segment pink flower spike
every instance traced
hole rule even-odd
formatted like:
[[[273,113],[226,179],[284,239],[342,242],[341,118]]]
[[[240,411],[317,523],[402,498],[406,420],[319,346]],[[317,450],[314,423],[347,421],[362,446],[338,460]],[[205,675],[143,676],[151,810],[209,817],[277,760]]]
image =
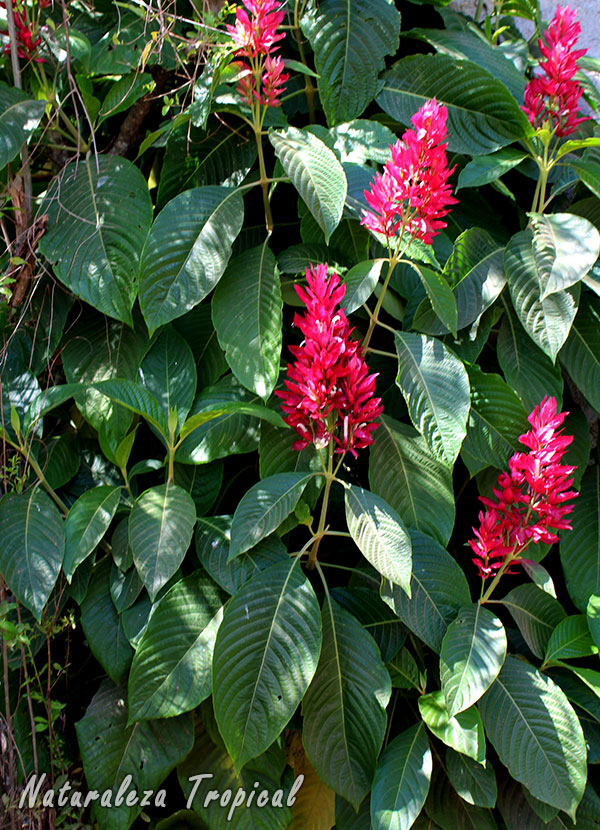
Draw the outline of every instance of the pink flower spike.
[[[455,203],[448,180],[454,169],[448,169],[446,155],[446,129],[447,109],[433,98],[425,102],[411,120],[415,129],[408,129],[396,144],[390,146],[391,160],[386,163],[382,174],[377,174],[365,196],[372,211],[364,210],[361,223],[370,230],[385,235],[388,240],[403,227],[409,235],[430,244],[435,236],[447,223],[441,220],[449,211],[449,206]]]
[[[268,54],[265,61],[265,71],[261,78],[262,82],[262,95],[260,99],[263,106],[267,106],[276,107],[281,105],[278,99],[284,90],[284,86],[289,78],[289,74],[283,72],[284,66],[283,58],[279,57],[272,58]]]
[[[575,20],[577,12],[568,6],[563,8],[558,5],[555,14],[544,37],[538,40],[538,45],[543,57],[538,66],[544,75],[535,77],[526,85],[522,109],[527,115],[531,124],[536,128],[547,126],[560,137],[572,134],[583,121],[590,120],[586,117],[577,117],[580,98],[584,89],[573,79],[578,69],[577,60],[586,53],[586,49],[574,50],[581,31],[580,24]]]
[[[285,33],[277,33],[277,29],[285,19],[285,11],[281,10],[282,3],[272,0],[244,0],[244,5],[252,16],[251,18],[246,10],[238,8],[236,12],[236,21],[234,25],[226,24],[227,30],[231,36],[236,47],[235,55],[253,58],[259,55],[266,55],[275,48],[279,48],[274,45],[285,37]]]

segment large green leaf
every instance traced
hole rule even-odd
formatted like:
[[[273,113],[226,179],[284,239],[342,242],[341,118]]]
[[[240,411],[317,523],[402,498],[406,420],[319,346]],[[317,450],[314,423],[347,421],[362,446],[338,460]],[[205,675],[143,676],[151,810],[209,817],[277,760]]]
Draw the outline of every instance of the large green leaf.
[[[196,572],[174,585],[155,606],[152,615],[135,653],[129,677],[128,688],[129,722],[178,715],[194,708],[211,693],[212,660],[215,640],[222,617],[224,596],[211,580]]]
[[[573,510],[569,517],[573,530],[561,532],[560,553],[561,562],[569,594],[574,604],[583,614],[586,610],[588,601],[591,595],[600,593],[600,464],[587,469],[582,480],[581,489]]]
[[[94,802],[93,810],[100,826],[108,830],[127,830],[141,810],[140,804],[129,806],[125,800],[118,806],[115,798],[126,776],[131,776],[129,790],[135,790],[142,799],[144,792],[150,790],[156,798],[159,787],[171,771],[191,750],[193,742],[193,718],[187,714],[167,720],[149,720],[127,726],[127,691],[124,686],[118,687],[105,680],[91,701],[83,718],[75,724],[88,787],[100,793],[111,791],[111,807],[101,806],[98,801]],[[166,792],[162,796],[164,801]]]
[[[384,86],[376,102],[391,116],[407,126],[412,116],[426,100],[434,97],[448,108],[448,147],[451,151],[471,155],[485,155],[511,143],[529,133],[529,125],[517,102],[504,86],[485,70],[469,61],[455,59],[446,55],[412,55],[397,62],[383,76]]]
[[[586,612],[587,624],[595,645],[600,649],[600,596],[592,594],[588,601]]]
[[[31,99],[19,89],[0,83],[0,171],[17,156],[23,145],[38,125],[45,111],[45,101]]]
[[[71,507],[65,523],[65,553],[63,565],[64,572],[70,583],[76,569],[94,550],[106,532],[116,512],[120,500],[121,488],[109,486],[100,486],[84,492]]]
[[[452,286],[457,308],[457,321],[456,325],[459,330],[471,325],[493,304],[506,284],[503,263],[504,248],[484,230],[474,227],[465,231],[456,239],[452,251],[445,264],[441,278]],[[417,310],[413,323],[413,327],[431,334],[444,334],[448,327],[438,318],[429,300],[424,300]]]
[[[399,46],[400,14],[390,0],[325,0],[317,7],[311,8],[301,20],[301,27],[311,44],[315,57],[315,66],[319,75],[318,84],[319,96],[329,124],[333,125],[359,116],[379,91],[378,75],[385,65],[385,56],[395,54]]]
[[[586,657],[598,653],[598,648],[594,643],[586,615],[570,615],[559,622],[551,635],[547,645],[544,660],[544,666],[556,661]]]
[[[593,407],[600,413],[600,298],[588,294],[577,313],[567,340],[560,352],[560,360],[571,377]]]
[[[144,386],[159,403],[167,420],[171,409],[177,409],[177,425],[181,427],[192,405],[196,390],[196,372],[194,358],[190,347],[181,335],[173,328],[169,326],[164,329],[144,358],[139,373],[140,378]]]
[[[566,614],[558,601],[545,591],[532,584],[522,584],[510,591],[502,601],[503,605],[508,608],[529,648],[538,657],[542,659],[552,632],[558,623],[565,618]]]
[[[388,606],[382,601],[376,588],[376,583],[371,583],[373,587],[353,586],[345,588],[337,587],[330,590],[331,597],[340,605],[355,616],[374,639],[380,651],[381,657],[391,675],[395,671],[387,661],[394,657],[402,646],[407,636],[407,629]],[[402,668],[398,663],[397,668]]]
[[[136,278],[140,256],[152,219],[152,206],[146,182],[141,172],[128,161],[116,155],[92,155],[88,160],[70,163],[55,181],[50,189],[43,206],[49,217],[48,231],[41,239],[39,249],[53,265],[56,276],[76,295],[110,317],[132,324],[131,309],[137,293]]]
[[[518,440],[519,436],[528,430],[528,424],[525,409],[517,394],[496,374],[484,374],[478,366],[474,365],[468,368],[472,397],[467,432],[462,448],[462,457],[472,476],[489,465],[502,470],[512,454],[523,450]]]
[[[340,222],[347,193],[347,185],[345,173],[338,159],[325,143],[311,133],[290,126],[285,132],[270,131],[269,138],[276,154],[295,187],[324,233],[327,242]]]
[[[215,292],[212,303],[212,316],[220,345],[233,372],[242,384],[265,400],[270,396],[278,379],[282,339],[282,302],[281,289],[275,258],[266,243],[245,252],[230,263]]]
[[[232,760],[225,750],[212,718],[206,718],[204,709],[202,713],[204,721],[197,724],[193,749],[178,768],[178,778],[186,799],[211,830],[285,830],[289,826],[291,811],[286,802],[291,787],[283,791],[283,786],[291,781],[291,777],[282,781],[282,772],[285,762],[282,750],[275,744],[261,756],[248,762],[237,775]],[[265,804],[258,802],[258,797],[247,800],[252,792],[260,793],[265,791],[273,796],[281,789],[282,795],[281,806],[271,804],[271,799]],[[234,796],[224,807],[219,801],[207,797],[209,792],[218,788],[219,793],[231,792]],[[241,805],[234,798],[240,792],[249,794]],[[183,830],[178,823],[172,830]]]
[[[506,633],[499,619],[479,603],[461,608],[458,616],[450,625],[443,640],[440,655],[440,681],[448,712],[452,716],[466,709],[476,702],[492,683],[500,670],[506,656],[507,644]]]
[[[64,525],[59,511],[46,493],[37,487],[24,494],[8,493],[0,501],[0,525],[3,529],[3,536],[0,548],[0,571],[10,590],[34,615],[40,622],[43,610],[55,584],[62,564],[64,548]]]
[[[118,614],[113,602],[110,591],[110,579],[112,563],[109,557],[105,557],[95,566],[89,587],[81,604],[81,624],[90,649],[109,677],[116,683],[121,681],[129,669],[134,654],[124,631],[122,619]]]
[[[353,313],[370,297],[378,283],[383,268],[386,262],[383,258],[373,260],[367,260],[356,265],[348,271],[344,279],[346,290],[343,300],[343,306],[347,314]]]
[[[139,278],[140,305],[145,320],[151,333],[162,325],[186,313],[210,293],[221,277],[230,258],[232,245],[242,226],[244,211],[242,197],[237,191],[218,186],[207,186],[193,189],[180,194],[170,201],[154,221],[142,253]]]
[[[374,433],[374,442],[370,450],[369,467],[369,479],[371,490],[381,497],[396,510],[405,524],[431,536],[446,544],[451,534],[454,523],[455,509],[451,477],[448,468],[431,454],[424,439],[411,427],[384,415],[380,421],[380,426]]]
[[[480,709],[488,737],[511,775],[526,786],[533,796],[566,812],[573,818],[584,791],[586,780],[586,746],[579,721],[562,690],[551,680],[532,667],[513,657],[508,657],[497,679],[480,702]]]
[[[534,235],[533,249],[541,286],[540,300],[544,300],[548,295],[564,290],[584,278],[596,261],[600,252],[600,232],[585,218],[568,213],[548,214],[532,214],[530,220]]]
[[[93,384],[93,389],[109,397],[112,401],[131,411],[144,417],[165,438],[168,434],[168,417],[161,404],[147,388],[141,384],[126,380],[113,379],[104,381],[98,381]]]
[[[409,830],[424,805],[429,789],[432,767],[432,758],[425,728],[422,723],[411,727],[392,740],[380,757],[372,789],[370,810],[373,830]]]
[[[432,784],[430,793],[425,806],[427,817],[426,822],[421,825],[414,825],[414,830],[497,830],[497,825],[490,810],[474,806],[457,796],[444,775],[438,773]]]
[[[195,506],[191,497],[183,488],[167,483],[147,489],[135,502],[129,518],[129,542],[136,567],[151,598],[154,599],[159,591],[173,575],[183,560],[190,543],[196,518]]]
[[[323,647],[317,670],[302,704],[303,723],[303,741],[308,757],[319,776],[327,785],[357,808],[371,787],[378,757],[383,741],[386,723],[385,709],[391,694],[390,680],[374,641],[354,617],[327,596],[322,610],[323,624]]]
[[[297,473],[281,473],[257,483],[247,491],[240,501],[233,516],[229,559],[231,560],[253,547],[260,541],[274,531],[294,509],[305,487],[314,474],[301,472]]]
[[[236,408],[216,418],[212,418],[189,434],[182,443],[176,453],[176,460],[187,464],[203,464],[233,454],[253,452],[258,446],[260,421],[249,412],[241,412]],[[198,414],[213,411],[224,405],[236,403],[257,404],[260,399],[242,387],[236,379],[229,375],[216,384],[200,391],[194,402],[188,423]]]
[[[505,250],[504,265],[514,308],[524,328],[537,345],[548,355],[553,362],[567,338],[577,310],[578,290],[577,285],[568,290],[548,295],[543,300],[544,280],[541,263],[537,261],[534,244],[534,234],[530,229],[518,233],[512,237]]]
[[[545,395],[553,395],[559,403],[562,399],[563,379],[560,370],[526,333],[519,321],[511,310],[507,310],[500,327],[497,342],[497,357],[506,380],[519,395],[525,406],[529,411],[539,404]],[[566,347],[566,343],[561,352],[561,359]]]
[[[482,722],[477,709],[473,706],[453,716],[450,715],[445,705],[443,691],[436,691],[420,697],[418,703],[420,712],[424,722],[434,735],[448,746],[480,763],[485,763],[485,741]]]
[[[321,647],[320,615],[318,603],[312,587],[302,573],[297,558],[261,571],[244,585],[227,606],[217,637],[214,651],[212,684],[215,713],[219,729],[236,768],[241,769],[246,762],[264,752],[279,735],[295,711],[315,673]]]
[[[448,747],[445,756],[445,765],[448,776],[452,785],[460,797],[472,805],[484,808],[492,808],[496,805],[497,793],[497,788],[495,772],[491,764],[484,767],[469,757]]]
[[[489,155],[481,156],[476,156],[460,171],[456,191],[462,188],[478,187],[493,182],[522,162],[528,156],[525,151],[507,147]]]
[[[403,332],[395,334],[395,342],[399,360],[399,373],[396,381],[407,403],[411,419],[416,428],[421,432],[433,454],[449,467],[453,466],[466,433],[466,425],[470,407],[470,393],[468,377],[462,362],[440,341],[431,337]]]
[[[412,572],[410,597],[400,588],[384,580],[381,590],[381,596],[397,615],[413,632],[436,652],[440,651],[443,639],[450,622],[455,619],[461,607],[470,602],[469,588],[463,571],[452,557],[435,541],[417,531],[411,531],[412,551]]]
[[[410,595],[411,563],[411,543],[410,538],[398,514],[384,500],[372,493],[358,486],[347,485],[345,491],[345,509],[348,528],[354,541],[365,557],[384,578],[401,587]]]
[[[280,538],[274,534],[261,541],[258,545],[230,561],[229,557],[230,535],[232,515],[203,517],[198,520],[196,536],[196,550],[201,564],[215,581],[230,594],[235,594],[244,583],[258,572],[274,564],[288,559],[288,553]]]

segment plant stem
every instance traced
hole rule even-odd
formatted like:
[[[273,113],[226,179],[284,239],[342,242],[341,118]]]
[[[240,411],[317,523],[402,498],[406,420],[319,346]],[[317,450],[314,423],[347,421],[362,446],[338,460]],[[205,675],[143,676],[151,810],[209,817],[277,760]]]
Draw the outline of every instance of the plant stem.
[[[310,551],[307,566],[310,570],[316,566],[317,560],[317,555],[320,543],[324,535],[327,511],[331,486],[335,478],[333,474],[333,441],[330,441],[329,447],[328,468],[326,475],[326,480],[320,517],[316,535],[314,542]]]
[[[270,235],[273,231],[274,225],[269,200],[269,179],[266,172],[262,143],[262,129],[255,129],[255,135],[257,147],[260,173],[260,183],[262,190],[266,224],[267,231]]]
[[[371,318],[368,330],[362,343],[362,348],[365,353],[368,348],[373,332],[378,321],[378,316],[380,312],[385,294],[397,262],[396,256],[392,255],[389,260],[388,272],[384,281],[380,295]]]

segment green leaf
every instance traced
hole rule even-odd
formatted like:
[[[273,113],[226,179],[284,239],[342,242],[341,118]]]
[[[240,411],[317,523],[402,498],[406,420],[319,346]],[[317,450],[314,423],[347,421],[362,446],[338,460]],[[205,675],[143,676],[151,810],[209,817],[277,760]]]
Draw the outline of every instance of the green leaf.
[[[482,764],[485,762],[485,741],[483,727],[478,711],[474,706],[451,717],[446,708],[442,691],[436,691],[419,697],[419,709],[424,722],[433,734],[448,746]]]
[[[452,286],[457,308],[457,327],[460,331],[478,320],[481,316],[495,301],[502,291],[506,283],[503,264],[503,248],[486,231],[475,227],[464,231],[456,240],[452,251],[444,267],[442,278]],[[418,308],[412,326],[430,334],[445,334],[448,328],[441,318],[437,318],[435,309],[427,299]]]
[[[567,154],[582,148],[597,146],[600,146],[600,138],[596,137],[589,137],[584,139],[566,140],[557,151],[555,157],[557,160]]]
[[[390,680],[374,641],[355,618],[326,596],[322,611],[323,627],[323,646],[317,670],[303,701],[303,743],[310,761],[322,781],[357,808],[371,787],[386,728],[386,708],[391,694]]]
[[[194,503],[190,495],[180,487],[167,483],[147,489],[135,502],[129,518],[129,542],[136,567],[152,600],[174,574],[184,558],[192,537],[196,516]]]
[[[535,811],[533,804],[542,805],[541,801],[534,799],[523,786],[514,781],[510,781],[500,789],[498,800],[498,807],[505,822],[508,830],[521,830],[525,827],[529,830],[560,830],[573,824],[567,819],[552,822],[552,818],[557,816],[558,810],[546,804],[544,806],[550,813],[549,823],[545,822]],[[569,821],[568,826],[564,821]]]
[[[440,681],[449,715],[453,716],[474,704],[489,687],[499,672],[506,656],[507,644],[506,633],[500,620],[487,609],[476,603],[461,609],[457,618],[450,624],[443,640],[440,655]]]
[[[386,667],[389,672],[393,671],[387,661],[396,655],[406,639],[407,630],[389,607],[381,600],[378,591],[372,587],[353,586],[345,588],[338,587],[331,589],[330,596],[342,607],[353,615],[371,635],[379,648],[382,660],[387,663]]]
[[[9,589],[24,606],[31,611],[37,620],[41,621],[42,613],[56,582],[62,564],[64,548],[64,527],[60,513],[47,494],[36,487],[25,494],[7,493],[0,501],[0,525],[3,529],[2,545],[0,545],[0,570]]]
[[[67,401],[81,390],[80,385],[73,383],[61,385],[56,385],[40,391],[28,404],[23,420],[22,427],[22,432],[26,434],[35,427],[39,419],[56,407],[61,405]]]
[[[527,416],[523,405],[515,392],[497,374],[484,374],[478,366],[474,365],[467,368],[471,389],[471,406],[466,437],[462,446],[462,457],[472,476],[489,465],[501,470],[506,466],[509,456],[522,450],[518,437],[528,430]]]
[[[443,275],[429,268],[415,268],[425,289],[433,311],[443,326],[451,332],[456,338],[458,323],[458,310],[455,296]]]
[[[344,281],[346,292],[342,301],[346,314],[350,314],[360,308],[372,294],[379,281],[382,269],[388,260],[382,259],[375,259],[359,263],[350,269],[345,276]]]
[[[339,153],[342,163],[349,163],[362,165],[368,161],[375,161],[383,165],[390,157],[390,146],[397,141],[396,135],[385,125],[377,121],[362,119],[354,119],[345,123],[339,124],[329,130],[329,135],[334,138],[334,149]]]
[[[135,568],[131,567],[125,574],[113,563],[110,576],[110,595],[116,610],[120,614],[132,606],[138,598],[143,588],[142,582]]]
[[[301,20],[302,33],[308,38],[314,53],[316,70],[319,75],[318,84],[319,96],[329,124],[336,124],[360,116],[379,90],[379,74],[385,65],[385,56],[394,54],[399,50],[400,14],[389,0],[324,0],[318,7],[310,9]]]
[[[374,443],[370,449],[369,466],[369,476],[370,488],[396,510],[405,524],[431,536],[446,544],[451,534],[454,523],[455,509],[451,478],[448,468],[431,454],[423,438],[411,427],[384,415],[380,420],[380,427],[373,433]]]
[[[405,624],[421,639],[435,651],[439,652],[448,626],[456,617],[461,607],[471,602],[467,581],[462,570],[453,558],[435,541],[416,531],[411,531],[412,551],[412,570],[410,599],[404,591],[386,581],[382,582],[381,593],[382,598]]]
[[[470,406],[469,380],[462,362],[438,340],[426,336],[402,332],[395,335],[395,342],[399,360],[399,373],[396,381],[407,403],[412,422],[424,437],[433,454],[448,466],[452,468],[466,433],[466,424]]]
[[[257,448],[259,439],[259,420],[255,415],[266,417],[270,411],[269,420],[273,419],[281,426],[280,415],[260,405],[260,412],[256,411],[259,398],[242,387],[236,379],[229,374],[215,385],[201,391],[197,396],[188,419],[182,431],[183,435],[187,436],[176,452],[176,461],[191,464],[203,464],[234,454],[251,452]],[[223,412],[215,417],[217,412]],[[195,417],[201,414],[202,418]]]
[[[281,749],[275,744],[264,754],[246,764],[237,775],[232,760],[226,751],[215,727],[202,710],[205,723],[198,721],[193,749],[178,768],[178,778],[186,799],[191,801],[195,814],[201,816],[211,830],[264,830],[286,830],[290,823],[291,810],[285,803],[291,787],[283,791],[286,776],[281,780],[285,760]],[[272,806],[271,799],[264,805],[256,798],[250,799],[250,805],[235,806],[235,794],[242,792],[249,794],[254,791],[258,794],[264,790],[272,797],[281,789],[281,806]],[[218,788],[219,793],[230,791],[234,796],[225,807],[207,797],[209,792]],[[183,830],[179,824],[173,830]],[[206,724],[212,727],[209,734]]]
[[[78,437],[75,432],[70,431],[63,433],[55,439],[39,444],[38,462],[41,466],[46,479],[52,489],[57,490],[72,480],[79,470],[81,463],[81,451]]]
[[[600,164],[593,159],[599,156],[588,158],[586,153],[583,159],[569,162],[569,166],[574,170],[580,179],[597,198],[600,198]]]
[[[240,501],[233,516],[229,557],[230,561],[251,548],[277,528],[287,516],[292,513],[308,482],[315,474],[299,472],[300,473],[281,473],[257,483],[247,491]]]
[[[556,590],[552,578],[546,569],[538,562],[530,560],[521,560],[522,567],[537,587],[546,592],[555,599],[557,598]]]
[[[223,462],[219,460],[201,467],[181,464],[174,464],[174,483],[189,492],[194,502],[198,516],[203,516],[207,514],[217,500],[223,480]]]
[[[212,316],[220,345],[233,372],[242,384],[265,400],[270,396],[278,379],[282,338],[282,303],[281,289],[275,258],[265,243],[246,252],[232,261],[216,289],[212,303]]]
[[[341,219],[347,191],[347,184],[344,171],[334,153],[319,139],[313,134],[290,127],[284,132],[271,131],[268,135],[277,157],[281,162],[285,171],[324,233],[326,243],[338,225]]]
[[[182,317],[176,319],[173,323],[174,328],[183,336],[192,350],[196,364],[197,378],[197,389],[201,390],[217,382],[220,377],[227,371],[227,364],[223,353],[218,344],[216,333],[212,324],[210,304],[206,303],[196,307]]]
[[[46,104],[44,100],[33,100],[20,90],[0,82],[0,171],[18,155],[23,145],[38,125],[44,113]]]
[[[402,124],[409,125],[412,116],[426,100],[434,97],[448,108],[448,147],[450,151],[471,155],[483,155],[491,153],[528,134],[531,128],[516,101],[503,84],[483,69],[469,61],[455,59],[445,54],[430,55],[412,55],[395,63],[383,76],[384,86],[376,100],[383,110]]]
[[[49,216],[48,230],[39,243],[39,249],[50,261],[59,280],[76,295],[110,317],[132,324],[131,309],[137,293],[136,278],[141,253],[152,219],[152,206],[146,182],[141,172],[128,161],[116,155],[93,155],[89,160],[72,162],[52,184],[42,208]]]
[[[148,73],[140,72],[136,70],[123,76],[118,80],[110,84],[109,90],[105,97],[99,112],[99,123],[110,117],[128,109],[140,98],[144,95],[144,87],[153,84],[153,77]]]
[[[180,438],[182,441],[190,435],[196,430],[212,421],[225,415],[248,415],[268,422],[277,427],[286,427],[282,417],[276,412],[264,406],[240,401],[226,402],[214,409],[199,412],[191,416],[183,425],[180,432]]]
[[[392,686],[393,688],[408,689],[416,689],[421,691],[421,680],[418,667],[414,658],[407,648],[403,648],[396,656],[385,665],[390,675]]]
[[[552,633],[548,642],[544,659],[544,665],[563,660],[580,658],[598,653],[598,648],[594,643],[586,615],[571,615],[560,621]]]
[[[117,683],[121,681],[129,669],[133,655],[133,651],[124,632],[122,619],[118,614],[111,597],[110,588],[110,577],[112,565],[110,557],[105,557],[95,566],[89,586],[81,605],[81,622],[84,634],[92,653],[112,680]]]
[[[176,408],[178,426],[181,427],[192,405],[196,390],[196,372],[194,358],[190,347],[181,335],[173,328],[169,326],[164,329],[144,358],[140,370],[140,378],[144,386],[158,402],[167,420],[171,409]]]
[[[161,404],[145,387],[138,383],[126,380],[107,380],[98,382],[92,384],[93,389],[107,396],[114,402],[146,418],[150,424],[156,428],[163,437],[168,437],[167,417]]]
[[[445,760],[446,771],[452,785],[460,797],[470,804],[483,808],[492,808],[496,805],[497,793],[497,788],[495,772],[491,764],[485,767],[463,754],[459,753],[448,747],[446,751]]]
[[[128,685],[129,722],[177,715],[195,708],[211,693],[212,661],[216,635],[223,616],[224,596],[211,580],[196,572],[174,585],[156,605],[136,651],[131,668]]]
[[[577,313],[567,340],[560,352],[560,360],[575,383],[596,410],[600,412],[600,298],[587,295],[586,302],[582,304]]]
[[[510,612],[527,644],[536,657],[543,658],[545,652],[552,633],[555,628],[567,615],[558,601],[535,585],[525,584],[516,587],[507,594],[502,603]]]
[[[584,614],[591,595],[600,594],[600,465],[594,465],[586,470],[582,480],[580,493],[575,502],[573,511],[569,517],[573,530],[561,532],[560,553],[561,562],[569,594],[575,606]]]
[[[85,492],[79,497],[69,510],[65,525],[65,552],[63,566],[63,570],[70,584],[76,568],[92,553],[106,532],[116,512],[120,500],[121,488],[109,486],[99,486]]]
[[[588,627],[596,647],[600,649],[600,596],[592,594],[589,598],[586,611]]]
[[[530,219],[534,234],[533,249],[536,267],[541,288],[540,300],[545,300],[549,295],[562,291],[583,279],[596,261],[600,253],[600,232],[585,218],[567,213],[547,214],[531,214]]]
[[[347,485],[345,489],[345,511],[349,531],[356,544],[367,560],[384,578],[402,587],[410,597],[411,562],[411,543],[410,538],[398,514],[383,499],[358,486]]]
[[[422,723],[413,726],[394,738],[384,750],[379,761],[372,789],[370,810],[373,830],[409,830],[423,807],[429,790],[432,767],[432,758],[425,728]]]
[[[118,687],[105,680],[92,699],[83,718],[75,725],[88,787],[99,792],[112,791],[111,807],[103,807],[96,801],[93,809],[100,825],[107,830],[127,830],[140,812],[140,804],[129,807],[125,801],[117,807],[115,797],[126,776],[132,776],[129,791],[135,790],[142,798],[144,791],[151,790],[155,795],[170,772],[191,750],[193,742],[193,718],[188,714],[167,720],[147,720],[127,727],[127,692],[124,686]]]
[[[479,807],[473,806],[457,796],[444,775],[438,773],[432,784],[430,794],[425,806],[428,823],[421,825],[414,825],[415,830],[437,830],[438,826],[442,830],[497,830],[497,825],[490,810]],[[481,765],[477,765],[480,769],[484,769]],[[463,760],[469,760],[465,756]]]
[[[162,325],[186,313],[204,299],[219,281],[224,272],[231,255],[232,246],[242,226],[244,211],[243,201],[239,192],[220,186],[207,186],[193,189],[180,194],[170,201],[154,221],[142,253],[139,278],[140,306],[145,320],[151,333]]]
[[[562,690],[551,680],[532,667],[513,657],[507,657],[499,676],[480,702],[480,709],[487,733],[502,762],[508,769],[512,777],[524,784],[534,797],[565,811],[574,819],[577,806],[583,794],[586,780],[586,746],[579,721]]]
[[[532,410],[546,394],[553,396],[560,402],[562,398],[563,380],[559,367],[553,364],[549,357],[541,350],[527,334],[517,318],[511,310],[507,310],[500,327],[497,342],[497,356],[506,381],[519,395],[527,410]]]
[[[512,148],[504,148],[492,154],[483,156],[475,156],[460,172],[456,189],[480,187],[495,181],[522,162],[527,156],[526,152]]]
[[[230,534],[232,515],[203,517],[198,520],[196,536],[196,550],[201,564],[215,581],[230,594],[236,594],[243,584],[257,573],[276,563],[288,560],[288,552],[278,536],[272,535],[263,540],[256,546],[229,562]]]
[[[279,735],[295,711],[315,673],[321,647],[319,607],[314,591],[300,570],[297,559],[276,564],[258,574],[243,586],[227,606],[216,640],[213,663],[213,698],[217,723],[236,769],[241,769],[246,762],[264,752]]]
[[[541,298],[544,287],[541,265],[536,258],[534,247],[534,235],[530,229],[514,235],[506,247],[504,258],[504,265],[514,308],[525,330],[542,351],[546,353],[553,362],[567,338],[577,310],[578,293],[576,287]]]

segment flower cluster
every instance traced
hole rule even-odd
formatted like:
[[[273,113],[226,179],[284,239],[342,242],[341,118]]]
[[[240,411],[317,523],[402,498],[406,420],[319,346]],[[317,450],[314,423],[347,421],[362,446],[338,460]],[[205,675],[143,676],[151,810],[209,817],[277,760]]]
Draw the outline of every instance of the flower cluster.
[[[280,105],[279,99],[289,75],[283,72],[284,67],[283,58],[272,54],[280,47],[276,44],[285,37],[285,33],[276,31],[285,17],[285,12],[281,10],[282,3],[277,0],[242,0],[246,9],[237,8],[236,21],[234,25],[227,25],[227,29],[236,47],[235,56],[244,58],[246,62],[240,60],[239,65],[242,74],[238,86],[238,93],[251,107],[255,100],[263,106],[275,107]]]
[[[17,45],[17,54],[20,59],[33,60],[39,63],[44,62],[44,58],[34,57],[37,48],[41,42],[41,38],[36,29],[35,25],[28,20],[25,6],[20,10],[14,0],[12,0],[12,9]],[[38,0],[37,5],[39,9],[46,7],[50,5],[50,0]],[[11,50],[10,42],[3,47],[4,54],[10,54]],[[0,34],[8,36],[8,30],[0,30]],[[0,7],[7,8],[5,3],[0,1]]]
[[[373,443],[372,433],[378,425],[375,421],[383,411],[380,398],[374,398],[376,373],[369,375],[359,342],[349,337],[352,331],[343,309],[337,308],[345,293],[345,286],[340,284],[339,276],[335,274],[327,279],[327,265],[318,265],[316,269],[306,269],[307,288],[295,287],[298,295],[307,308],[305,316],[295,315],[294,323],[306,337],[301,345],[290,349],[296,360],[288,366],[288,378],[285,382],[287,389],[275,392],[281,399],[286,422],[295,429],[300,438],[292,446],[298,451],[313,443],[319,449],[328,446],[333,439],[338,453],[350,452],[356,458],[356,451]]]
[[[415,130],[409,128],[395,145],[390,146],[392,157],[385,165],[382,175],[377,173],[369,191],[365,191],[365,197],[373,212],[364,210],[361,223],[370,230],[384,235],[389,239],[402,229],[411,236],[430,244],[434,236],[448,224],[440,219],[450,211],[448,206],[455,203],[448,180],[454,169],[448,169],[446,154],[446,131],[447,109],[434,99],[426,101],[411,120]]]
[[[497,487],[493,490],[496,500],[480,497],[487,510],[479,514],[480,526],[470,544],[475,557],[473,561],[483,579],[495,575],[509,556],[516,563],[529,544],[539,542],[552,543],[559,540],[555,530],[572,529],[566,517],[574,506],[566,503],[577,496],[577,492],[569,489],[573,483],[572,474],[575,467],[559,463],[574,438],[561,434],[560,427],[567,413],[558,413],[555,398],[544,398],[540,405],[535,407],[528,420],[532,428],[518,439],[530,452],[515,453],[509,461],[509,472],[500,473]],[[512,573],[510,565],[504,573]]]
[[[577,12],[568,6],[564,8],[557,6],[556,12],[545,35],[546,42],[540,37],[538,45],[543,57],[539,65],[544,74],[533,78],[527,85],[525,90],[523,110],[527,115],[531,124],[536,128],[548,126],[559,136],[566,136],[572,134],[580,123],[588,119],[583,117],[577,118],[579,100],[583,90],[579,83],[573,79],[577,69],[577,60],[586,53],[587,49],[573,50],[581,31],[580,23],[575,20]]]

